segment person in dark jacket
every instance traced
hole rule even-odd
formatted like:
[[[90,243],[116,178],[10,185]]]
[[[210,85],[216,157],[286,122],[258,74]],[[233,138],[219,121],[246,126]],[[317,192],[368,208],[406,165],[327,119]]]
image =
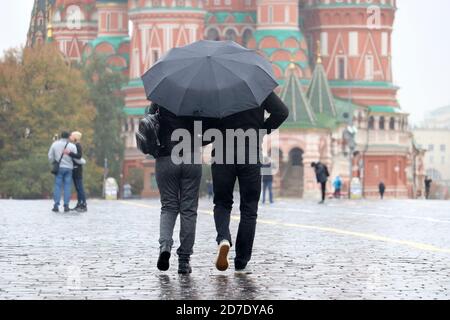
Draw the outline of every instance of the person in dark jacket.
[[[72,176],[74,185],[77,193],[77,203],[76,207],[70,210],[81,212],[87,212],[87,204],[83,181],[83,168],[82,147],[80,142],[83,135],[80,132],[76,131],[70,135],[70,141],[75,145],[77,149],[77,153],[71,152],[69,150],[65,150],[65,153],[69,155],[72,158],[74,167]]]
[[[235,131],[241,129],[245,131],[249,130],[258,133],[262,128],[268,134],[277,129],[288,118],[289,110],[275,93],[271,93],[263,103],[261,107],[234,114],[221,120],[219,126],[224,137],[223,141],[224,159],[223,163],[213,162],[212,169],[214,192],[214,216],[217,233],[216,240],[219,246],[216,261],[216,268],[220,271],[226,271],[229,266],[228,255],[232,242],[230,230],[230,219],[233,203],[233,193],[236,179],[239,183],[240,195],[240,221],[236,241],[235,271],[239,273],[246,273],[246,267],[251,258],[255,233],[258,208],[261,192],[261,169],[260,154],[262,141],[258,138],[252,143],[247,138],[245,144],[227,143],[226,132],[230,130]],[[230,154],[234,155],[233,159],[226,160]],[[265,111],[271,115],[265,120]]]
[[[326,186],[328,179],[330,175],[328,169],[326,165],[321,163],[322,162],[316,162],[318,163],[313,162],[310,166],[314,168],[317,181],[321,186],[321,200],[318,204],[323,204],[325,203],[326,193]]]
[[[385,186],[384,182],[380,182],[379,186],[379,190],[380,196],[382,200],[384,199],[384,195],[386,190],[386,184]]]
[[[178,274],[188,274],[192,272],[190,261],[195,241],[199,193],[202,174],[202,166],[194,161],[201,151],[192,149],[192,153],[174,155],[172,151],[181,141],[172,141],[172,133],[180,128],[188,131],[194,148],[194,118],[178,117],[163,107],[153,103],[149,111],[153,114],[159,111],[160,119],[160,127],[159,138],[162,146],[156,161],[156,180],[160,192],[161,202],[160,235],[160,255],[157,264],[157,268],[162,271],[167,271],[170,266],[170,260],[173,243],[173,232],[178,215],[180,215],[180,246],[177,251],[179,265]],[[173,161],[172,157],[180,157],[191,160],[177,164]]]
[[[431,188],[433,180],[427,176],[426,178],[425,176],[425,182],[424,180],[425,186],[425,198],[428,200],[430,197]]]

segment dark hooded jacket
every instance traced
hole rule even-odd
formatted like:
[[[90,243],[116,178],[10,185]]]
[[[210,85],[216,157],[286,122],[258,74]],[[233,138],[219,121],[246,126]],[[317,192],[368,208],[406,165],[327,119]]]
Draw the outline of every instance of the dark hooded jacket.
[[[319,163],[316,164],[315,169],[316,178],[318,183],[326,183],[330,175],[328,170],[327,166],[319,162]]]

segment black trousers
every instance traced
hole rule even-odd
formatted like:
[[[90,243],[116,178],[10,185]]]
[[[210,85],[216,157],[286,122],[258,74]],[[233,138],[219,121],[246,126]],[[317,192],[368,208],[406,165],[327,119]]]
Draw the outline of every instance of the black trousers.
[[[325,201],[326,195],[326,186],[327,182],[323,182],[319,183],[321,184],[321,197],[322,201]]]
[[[261,165],[257,164],[242,165],[236,164],[212,164],[212,171],[214,190],[214,216],[217,233],[217,242],[219,243],[224,240],[232,242],[230,230],[230,219],[233,203],[233,193],[236,180],[239,182],[240,194],[240,221],[235,245],[236,249],[235,268],[242,269],[246,267],[251,258],[256,228],[258,205],[260,199],[261,189]]]

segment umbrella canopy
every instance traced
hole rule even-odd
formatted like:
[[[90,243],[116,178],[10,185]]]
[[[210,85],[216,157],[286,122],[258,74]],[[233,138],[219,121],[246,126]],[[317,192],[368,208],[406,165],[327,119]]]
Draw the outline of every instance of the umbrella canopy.
[[[208,118],[222,118],[240,112],[259,107],[272,91],[278,86],[273,71],[271,63],[252,50],[247,49],[231,41],[200,41],[187,46],[173,49],[142,76],[147,97],[151,101],[163,106],[170,111],[179,116],[198,116]]]

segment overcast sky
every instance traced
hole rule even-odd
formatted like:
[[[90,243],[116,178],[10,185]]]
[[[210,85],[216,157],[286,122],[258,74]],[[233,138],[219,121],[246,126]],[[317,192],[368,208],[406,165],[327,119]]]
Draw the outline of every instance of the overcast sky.
[[[411,114],[413,122],[421,120],[425,112],[450,104],[450,38],[447,34],[450,30],[450,19],[448,15],[450,11],[450,0],[398,0],[398,10],[393,42],[393,67],[395,83],[402,88],[399,93],[399,100],[403,109]],[[33,0],[2,0],[2,10],[0,14],[0,53],[8,48],[24,45],[26,37]]]

